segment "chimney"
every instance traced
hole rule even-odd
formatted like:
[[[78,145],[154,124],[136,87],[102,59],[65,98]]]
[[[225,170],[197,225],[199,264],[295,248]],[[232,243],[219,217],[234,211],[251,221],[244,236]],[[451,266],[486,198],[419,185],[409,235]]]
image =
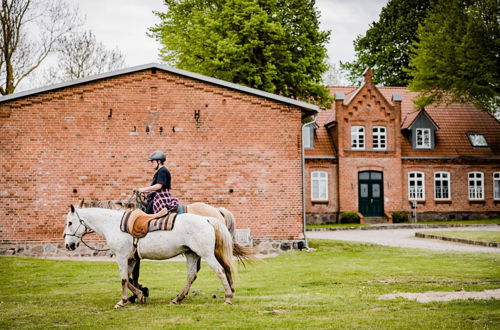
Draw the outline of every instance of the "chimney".
[[[372,83],[373,73],[370,67],[367,67],[363,73],[364,81],[367,84]]]

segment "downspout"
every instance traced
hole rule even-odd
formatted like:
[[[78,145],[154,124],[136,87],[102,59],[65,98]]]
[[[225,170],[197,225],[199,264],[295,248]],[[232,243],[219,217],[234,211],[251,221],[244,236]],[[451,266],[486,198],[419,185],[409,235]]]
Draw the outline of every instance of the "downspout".
[[[307,239],[306,234],[306,187],[305,182],[306,184],[305,161],[305,156],[304,139],[303,132],[305,127],[310,125],[314,125],[316,123],[318,116],[318,112],[316,112],[312,121],[302,124],[301,137],[302,135],[301,142],[301,159],[302,181],[302,206],[303,230],[303,234],[305,242],[305,249],[308,250],[309,248]]]

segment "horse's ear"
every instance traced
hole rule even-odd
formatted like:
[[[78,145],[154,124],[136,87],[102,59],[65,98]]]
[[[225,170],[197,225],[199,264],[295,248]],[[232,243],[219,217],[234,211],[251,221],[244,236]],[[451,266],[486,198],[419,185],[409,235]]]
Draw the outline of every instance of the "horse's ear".
[[[75,207],[72,205],[70,205],[71,213],[75,213]]]
[[[84,204],[84,199],[82,199],[79,204],[79,208],[83,208]]]

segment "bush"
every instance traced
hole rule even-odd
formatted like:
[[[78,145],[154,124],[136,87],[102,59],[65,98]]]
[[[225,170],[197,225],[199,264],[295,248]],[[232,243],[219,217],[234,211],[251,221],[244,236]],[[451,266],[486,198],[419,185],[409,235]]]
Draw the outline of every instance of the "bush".
[[[340,223],[360,223],[360,218],[357,212],[351,211],[345,211],[347,212],[343,212],[340,216]]]
[[[401,211],[393,211],[392,213],[393,223],[397,223],[408,222],[408,217],[406,213],[407,212]]]

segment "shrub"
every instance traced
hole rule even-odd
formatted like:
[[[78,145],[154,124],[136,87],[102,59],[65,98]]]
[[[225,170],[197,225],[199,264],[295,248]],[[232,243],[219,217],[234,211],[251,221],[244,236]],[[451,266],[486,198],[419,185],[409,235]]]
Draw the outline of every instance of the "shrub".
[[[397,223],[408,222],[408,217],[406,213],[407,212],[401,211],[393,211],[392,213],[393,223]]]
[[[357,212],[351,211],[345,211],[347,212],[343,212],[340,216],[340,223],[358,223],[360,222],[360,218]]]

